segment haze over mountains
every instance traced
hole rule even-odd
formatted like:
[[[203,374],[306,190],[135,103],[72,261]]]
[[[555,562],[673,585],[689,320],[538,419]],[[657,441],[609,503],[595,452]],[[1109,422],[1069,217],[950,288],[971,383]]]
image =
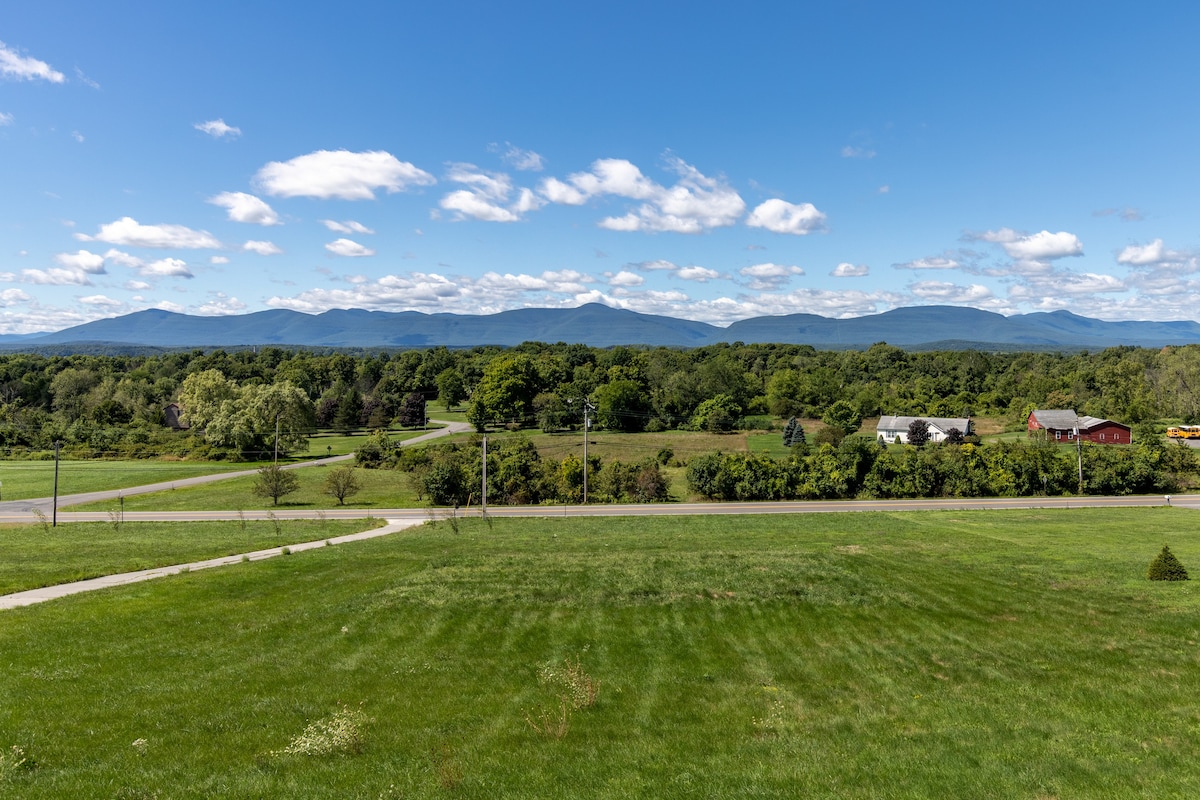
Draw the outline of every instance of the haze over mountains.
[[[1200,325],[1195,322],[1101,321],[1062,311],[1006,316],[978,309],[944,306],[909,307],[857,318],[833,319],[811,314],[762,317],[743,320],[724,328],[700,322],[639,313],[590,303],[573,309],[527,308],[480,316],[439,313],[332,310],[316,315],[281,309],[231,316],[193,316],[153,309],[93,322],[51,333],[0,337],[0,349],[18,350],[85,345],[174,348],[280,345],[319,348],[422,348],[442,345],[455,348],[482,345],[512,346],[528,341],[578,343],[594,346],[636,345],[694,347],[723,342],[808,344],[820,349],[864,348],[878,341],[909,348],[1096,349],[1121,345],[1152,347],[1200,343]]]

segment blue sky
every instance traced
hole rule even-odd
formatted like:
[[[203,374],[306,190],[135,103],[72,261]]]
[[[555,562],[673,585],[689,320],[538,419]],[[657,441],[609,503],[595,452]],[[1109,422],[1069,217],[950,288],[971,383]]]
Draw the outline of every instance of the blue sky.
[[[1198,319],[1200,238],[1198,5],[1190,3],[885,3],[400,3],[76,3],[45,0],[6,8],[0,34],[0,334],[52,330],[152,307],[208,316],[287,308],[314,313],[337,307],[484,314],[519,307],[571,307],[590,302],[722,324],[753,316],[802,312],[846,318],[917,304],[967,305],[1009,314],[1062,309],[1104,319]]]

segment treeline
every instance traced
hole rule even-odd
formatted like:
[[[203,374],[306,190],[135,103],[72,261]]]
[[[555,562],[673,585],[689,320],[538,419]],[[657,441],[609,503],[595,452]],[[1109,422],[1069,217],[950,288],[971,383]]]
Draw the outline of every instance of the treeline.
[[[1016,427],[1032,408],[1065,408],[1130,424],[1163,419],[1200,420],[1200,345],[1160,349],[1114,348],[1095,353],[991,353],[968,351],[913,353],[881,343],[862,351],[818,351],[808,346],[725,344],[687,350],[530,343],[513,348],[433,349],[355,355],[287,350],[275,347],[238,351],[196,351],[134,356],[0,354],[0,447],[43,451],[59,440],[78,454],[154,455],[169,452],[227,458],[266,448],[278,419],[288,448],[302,448],[304,435],[317,428],[378,429],[414,415],[414,401],[439,399],[450,407],[464,406],[479,429],[500,424],[554,430],[580,425],[586,403],[597,427],[627,431],[685,429],[719,431],[758,426],[793,416],[821,419],[836,428],[853,430],[862,419],[882,415],[999,417]],[[164,405],[178,401],[193,434],[164,431]]]
[[[919,448],[911,446],[885,448],[868,437],[848,436],[836,447],[826,444],[814,449],[801,445],[794,456],[783,460],[745,453],[717,453],[691,458],[686,466],[689,490],[716,500],[813,500],[817,499],[1022,496],[1075,494],[1116,495],[1175,492],[1183,480],[1194,475],[1197,467],[1195,451],[1150,438],[1131,448],[1086,444],[1076,451],[1043,439],[1027,441],[1004,441],[984,445],[940,443]]]
[[[440,506],[461,506],[478,505],[483,501],[484,461],[484,440],[475,435],[466,442],[435,445],[423,448],[401,448],[382,435],[374,435],[356,454],[357,465],[367,468],[389,468],[404,471],[418,499]],[[576,504],[585,500],[585,465],[582,459],[570,454],[560,460],[544,458],[528,439],[518,436],[495,439],[487,444],[486,455],[487,502],[495,505]],[[669,500],[669,481],[660,468],[673,454],[664,450],[655,458],[632,462],[588,457],[586,484],[587,500],[591,502],[652,502]]]

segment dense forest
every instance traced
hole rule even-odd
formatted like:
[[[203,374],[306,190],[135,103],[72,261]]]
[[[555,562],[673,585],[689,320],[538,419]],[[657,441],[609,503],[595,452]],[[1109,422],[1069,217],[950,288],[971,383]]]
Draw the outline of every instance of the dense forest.
[[[1067,408],[1151,430],[1166,420],[1199,421],[1200,346],[1107,349],[1097,353],[994,353],[975,351],[911,352],[881,343],[862,351],[818,351],[808,346],[726,344],[693,349],[619,347],[600,350],[581,345],[527,343],[514,348],[434,349],[362,353],[296,351],[275,347],[126,356],[13,354],[0,356],[0,446],[9,457],[43,457],[58,441],[68,456],[236,458],[261,456],[278,440],[285,452],[301,452],[313,430],[383,429],[398,423],[421,424],[427,399],[465,409],[475,427],[540,428],[551,432],[580,425],[585,405],[598,428],[631,432],[676,429],[716,431],[777,426],[792,416],[824,423],[791,460],[818,458],[821,444],[846,462],[832,471],[847,477],[834,489],[815,490],[809,463],[759,481],[776,489],[737,490],[705,478],[700,465],[690,465],[694,490],[712,497],[897,495],[959,492],[1012,493],[1074,486],[1064,468],[1043,466],[1022,487],[976,479],[974,488],[946,487],[946,479],[923,478],[915,489],[899,491],[879,479],[878,463],[902,456],[871,454],[869,469],[843,437],[869,418],[884,414],[993,418],[1016,430],[1033,408]],[[642,491],[615,480],[610,496],[662,496],[655,478],[647,473]],[[178,403],[187,431],[170,430],[163,413],[168,403]],[[1135,483],[1149,490],[1172,484],[1156,477]],[[764,471],[761,463],[729,463],[727,469]],[[547,490],[535,502],[564,496]],[[981,460],[992,451],[970,444]],[[904,458],[933,459],[925,453]]]

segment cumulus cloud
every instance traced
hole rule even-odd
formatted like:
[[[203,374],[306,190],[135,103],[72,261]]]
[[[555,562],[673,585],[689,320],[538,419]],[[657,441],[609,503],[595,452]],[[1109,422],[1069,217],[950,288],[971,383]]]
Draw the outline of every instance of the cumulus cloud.
[[[450,165],[446,179],[469,187],[451,192],[442,198],[439,205],[443,209],[454,212],[454,219],[459,220],[470,218],[483,221],[500,222],[515,222],[520,220],[524,214],[540,207],[545,201],[528,188],[520,188],[513,199],[514,187],[508,175],[481,170],[472,164],[459,163]]]
[[[119,220],[101,226],[99,233],[94,236],[78,233],[74,234],[75,238],[81,241],[99,241],[111,244],[140,247],[186,249],[220,249],[221,243],[207,231],[198,231],[179,225],[142,225],[130,217],[124,217]]]
[[[668,156],[666,166],[679,177],[676,185],[665,187],[646,177],[637,166],[624,159],[600,159],[593,163],[590,171],[572,174],[564,181],[554,178],[544,179],[539,185],[539,195],[554,204],[581,205],[594,197],[615,196],[645,202],[622,216],[606,217],[598,223],[600,227],[617,231],[700,233],[708,229],[733,225],[744,214],[745,204],[741,197],[721,179],[710,178],[678,157]]]
[[[244,192],[223,192],[209,199],[207,202],[227,209],[228,217],[231,221],[269,226],[281,224],[278,215],[266,202],[255,196]]]
[[[1083,254],[1083,243],[1073,234],[1066,232],[1053,233],[1044,230],[1038,233],[1004,241],[997,239],[984,239],[988,241],[999,241],[1008,255],[1014,259],[1032,261],[1045,261],[1072,256],[1079,256]],[[1002,229],[1006,236],[1011,234],[1010,229]]]
[[[194,277],[191,271],[183,260],[172,258],[159,259],[148,263],[142,259],[125,252],[110,248],[104,255],[105,259],[115,264],[135,270],[138,274],[144,277],[177,277],[190,278]]]
[[[211,264],[217,265],[221,265],[230,263],[230,259],[228,257],[219,255],[213,255],[209,260]]]
[[[47,270],[35,269],[26,269],[22,271],[22,281],[40,285],[93,285],[87,273],[79,269],[65,268],[52,268]]]
[[[1165,247],[1162,239],[1157,239],[1146,245],[1130,245],[1122,249],[1116,257],[1116,261],[1121,264],[1138,267],[1150,266],[1175,270],[1193,270],[1196,266],[1196,258],[1195,253],[1171,250]]]
[[[126,290],[133,291],[144,291],[153,288],[151,284],[144,281],[136,280],[128,280],[123,286]]]
[[[264,256],[277,255],[283,253],[282,249],[270,241],[248,240],[242,246],[243,251],[252,252]]]
[[[138,273],[147,277],[181,277],[190,279],[194,276],[184,261],[176,258],[164,258],[146,264],[139,268]]]
[[[376,255],[376,251],[366,247],[361,244],[345,238],[340,238],[332,242],[328,243],[324,246],[326,250],[336,255],[346,257],[364,257]]]
[[[1040,302],[1052,297],[1088,297],[1101,293],[1117,293],[1126,291],[1129,287],[1120,279],[1110,275],[1091,273],[1079,273],[1064,271],[1060,271],[1044,276],[1011,287],[1009,293],[1010,298],[1023,302]]]
[[[0,112],[0,127],[8,126],[12,125],[14,121],[14,116],[10,113]]]
[[[610,286],[619,287],[631,287],[643,285],[645,280],[642,276],[627,270],[622,270],[615,273],[605,273]]]
[[[829,274],[834,277],[861,277],[869,274],[869,267],[863,264],[855,265],[848,262],[841,262]]]
[[[490,151],[500,153],[503,161],[519,171],[543,171],[545,164],[545,159],[539,154],[530,150],[525,150],[506,142],[503,147],[497,144],[488,145]]]
[[[283,162],[270,162],[259,170],[254,179],[255,184],[273,196],[329,198],[356,200],[375,199],[375,190],[382,189],[389,193],[404,191],[410,187],[427,186],[437,182],[432,175],[384,151],[351,152],[346,150],[329,151],[321,150]]]
[[[892,265],[898,269],[922,270],[937,269],[956,269],[962,266],[959,262],[953,259],[945,257],[930,257]]]
[[[227,125],[222,118],[194,124],[194,128],[215,138],[225,138],[223,137],[235,138],[241,135],[242,131],[237,127]]]
[[[827,216],[809,203],[793,204],[777,198],[771,198],[755,208],[745,223],[751,227],[763,228],[777,233],[797,235],[803,235],[824,230]]]
[[[106,257],[82,249],[74,253],[62,253],[55,256],[56,262],[64,267],[92,274],[101,274],[105,272],[104,263]]]
[[[909,288],[914,295],[924,300],[953,305],[966,304],[977,306],[981,306],[994,297],[992,291],[986,287],[978,284],[963,286],[946,282],[934,281],[922,281],[912,284]]]
[[[247,305],[235,297],[229,296],[222,292],[215,292],[209,301],[199,306],[194,310],[197,314],[205,316],[222,316],[240,313],[246,309]]]
[[[44,80],[54,83],[62,83],[66,80],[62,72],[52,69],[47,63],[32,57],[22,55],[16,50],[8,46],[0,40],[0,77],[11,80]]]
[[[121,301],[110,298],[105,295],[100,294],[98,295],[91,295],[78,298],[79,302],[85,305],[109,308],[117,308],[124,305]]]
[[[692,266],[683,267],[676,271],[675,275],[682,280],[696,281],[701,283],[716,279],[720,277],[720,273],[710,269],[694,265]]]
[[[375,231],[356,221],[350,220],[342,222],[326,219],[320,221],[324,226],[331,231],[338,233],[351,234],[351,233],[364,234],[374,234]]]
[[[792,277],[806,274],[804,270],[797,266],[773,264],[769,262],[754,265],[740,269],[738,273],[748,280],[748,286],[752,289],[760,291],[773,291],[778,289],[788,282]]]

